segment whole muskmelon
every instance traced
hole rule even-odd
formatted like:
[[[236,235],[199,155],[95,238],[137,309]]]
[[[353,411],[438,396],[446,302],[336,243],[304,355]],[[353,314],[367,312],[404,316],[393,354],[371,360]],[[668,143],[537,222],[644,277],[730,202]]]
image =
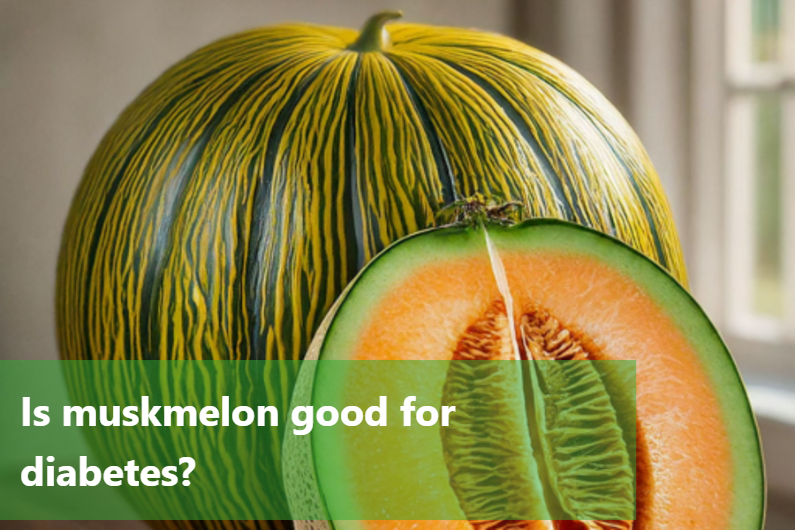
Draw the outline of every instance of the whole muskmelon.
[[[57,274],[57,327],[61,356],[66,359],[300,359],[329,308],[354,276],[375,254],[397,239],[436,224],[436,213],[450,202],[479,193],[488,198],[521,202],[526,217],[553,217],[573,221],[616,236],[686,282],[682,254],[668,204],[646,153],[625,120],[593,87],[567,67],[543,53],[507,37],[477,31],[408,24],[384,25],[398,14],[384,13],[373,16],[361,31],[301,24],[287,24],[248,31],[219,40],[189,55],[162,74],[121,113],[92,156],[72,204],[63,235]],[[278,454],[280,439],[262,442]],[[281,472],[275,462],[262,464],[276,476]],[[287,404],[290,384],[282,390]]]

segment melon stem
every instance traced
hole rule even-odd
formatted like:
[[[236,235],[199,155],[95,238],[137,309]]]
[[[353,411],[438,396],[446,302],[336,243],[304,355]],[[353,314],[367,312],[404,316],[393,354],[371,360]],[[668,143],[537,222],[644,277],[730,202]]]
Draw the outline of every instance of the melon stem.
[[[458,200],[447,205],[437,212],[437,218],[452,218],[447,226],[459,226],[482,227],[487,223],[505,226],[514,224],[516,220],[516,214],[524,210],[523,204],[516,201],[511,201],[500,203],[487,199],[479,192],[470,197]]]
[[[373,52],[381,52],[389,46],[390,42],[390,35],[384,26],[389,22],[402,17],[402,11],[384,11],[371,16],[364,25],[357,40],[346,49],[360,53]]]

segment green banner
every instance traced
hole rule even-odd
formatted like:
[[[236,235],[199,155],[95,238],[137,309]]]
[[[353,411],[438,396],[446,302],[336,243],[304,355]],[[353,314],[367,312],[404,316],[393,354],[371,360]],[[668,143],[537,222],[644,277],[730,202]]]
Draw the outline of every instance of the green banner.
[[[635,512],[635,362],[626,361],[0,361],[0,520],[285,520],[290,519],[471,520],[633,520]]]

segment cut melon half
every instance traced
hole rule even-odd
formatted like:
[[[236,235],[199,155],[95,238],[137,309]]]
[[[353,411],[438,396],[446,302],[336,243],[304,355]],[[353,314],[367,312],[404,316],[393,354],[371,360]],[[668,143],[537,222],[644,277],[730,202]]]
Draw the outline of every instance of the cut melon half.
[[[727,349],[715,329],[693,298],[670,276],[647,258],[604,234],[559,221],[535,220],[509,227],[435,229],[414,235],[391,246],[365,268],[336,304],[315,339],[307,359],[334,360],[452,360],[456,359],[605,360],[636,360],[636,442],[634,470],[635,520],[592,521],[472,521],[445,454],[442,428],[420,430],[412,443],[398,444],[389,461],[425,470],[402,482],[379,468],[383,463],[353,435],[354,429],[316,428],[307,436],[287,436],[283,462],[288,496],[295,513],[313,513],[314,521],[297,521],[298,528],[466,528],[759,530],[763,526],[765,497],[763,465],[757,428],[741,378]],[[391,497],[393,503],[437,506],[446,515],[458,510],[458,520],[342,520],[333,510],[341,503],[369,502],[380,496]],[[324,406],[330,397],[352,392],[344,373],[329,363],[305,363],[293,399],[293,405]],[[522,499],[539,492],[542,500],[550,493],[532,475],[537,474],[530,442],[511,442],[528,463],[517,474]]]

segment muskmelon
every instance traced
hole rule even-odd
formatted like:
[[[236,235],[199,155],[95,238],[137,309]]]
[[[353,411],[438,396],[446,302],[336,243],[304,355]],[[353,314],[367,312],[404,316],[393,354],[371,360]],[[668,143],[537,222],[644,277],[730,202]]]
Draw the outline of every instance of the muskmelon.
[[[374,15],[361,30],[292,23],[254,29],[223,38],[192,53],[156,78],[119,116],[93,154],[72,203],[63,234],[56,283],[56,315],[60,353],[63,359],[116,360],[300,360],[329,308],[361,268],[393,241],[437,224],[437,213],[450,203],[472,194],[521,203],[525,217],[556,217],[588,226],[619,238],[687,282],[682,251],[666,196],[642,144],[616,109],[583,78],[552,57],[508,37],[473,30],[387,22],[399,15],[388,12]],[[238,490],[250,505],[269,503],[286,512],[286,500],[279,495],[266,499],[233,468],[203,494],[214,497],[217,487]],[[281,480],[278,462],[281,440],[262,436],[257,457],[264,472],[251,479],[259,484]],[[279,404],[286,408],[295,374],[294,363],[273,363],[273,369],[283,371]],[[118,445],[97,435],[96,445],[122,459]],[[242,456],[241,449],[224,441],[214,451]],[[196,391],[217,391],[217,381],[202,381]],[[83,384],[69,382],[76,397],[86,392]]]
[[[283,463],[290,505],[300,528],[483,528],[745,530],[762,528],[765,498],[764,475],[756,424],[740,377],[731,356],[712,324],[686,290],[659,266],[613,238],[572,224],[550,220],[533,220],[509,227],[487,223],[427,230],[393,244],[368,265],[337,302],[315,338],[305,362],[292,405],[327,405],[329,396],[353,393],[353,378],[331,360],[420,360],[446,362],[462,359],[475,363],[470,374],[452,371],[435,383],[443,401],[483,409],[484,421],[504,420],[497,432],[470,432],[496,447],[494,454],[477,454],[467,462],[456,462],[455,448],[468,442],[443,427],[423,431],[424,442],[391,447],[393,459],[384,461],[376,430],[367,431],[376,445],[363,451],[353,428],[316,429],[306,436],[287,436]],[[522,502],[540,503],[540,514],[577,505],[582,492],[564,481],[567,470],[557,464],[568,429],[576,428],[561,408],[546,408],[554,417],[541,418],[554,435],[526,436],[505,425],[525,406],[511,397],[511,373],[477,375],[478,362],[523,360],[542,371],[539,380],[560,403],[586,403],[599,438],[616,457],[601,467],[619,488],[602,503],[621,503],[623,494],[633,503],[635,515],[619,520],[554,521],[555,515],[540,515],[550,521],[472,521],[471,508],[481,501],[476,490],[482,483],[510,488],[516,503],[504,502],[505,510]],[[442,514],[461,509],[456,521],[340,521],[335,506],[370,502],[384,498],[387,506],[434,504]],[[635,360],[637,423],[629,426],[616,419],[621,400],[611,393],[611,382],[588,362]],[[507,403],[497,417],[477,396],[477,385],[490,385],[485,394]],[[576,402],[565,401],[572,370],[588,396]],[[408,476],[399,469],[421,460],[428,476]],[[463,467],[477,476],[458,480]],[[461,393],[468,380],[474,388],[469,397]],[[635,428],[631,444],[621,432]],[[385,506],[383,519],[396,512]],[[506,444],[516,450],[499,453]]]

